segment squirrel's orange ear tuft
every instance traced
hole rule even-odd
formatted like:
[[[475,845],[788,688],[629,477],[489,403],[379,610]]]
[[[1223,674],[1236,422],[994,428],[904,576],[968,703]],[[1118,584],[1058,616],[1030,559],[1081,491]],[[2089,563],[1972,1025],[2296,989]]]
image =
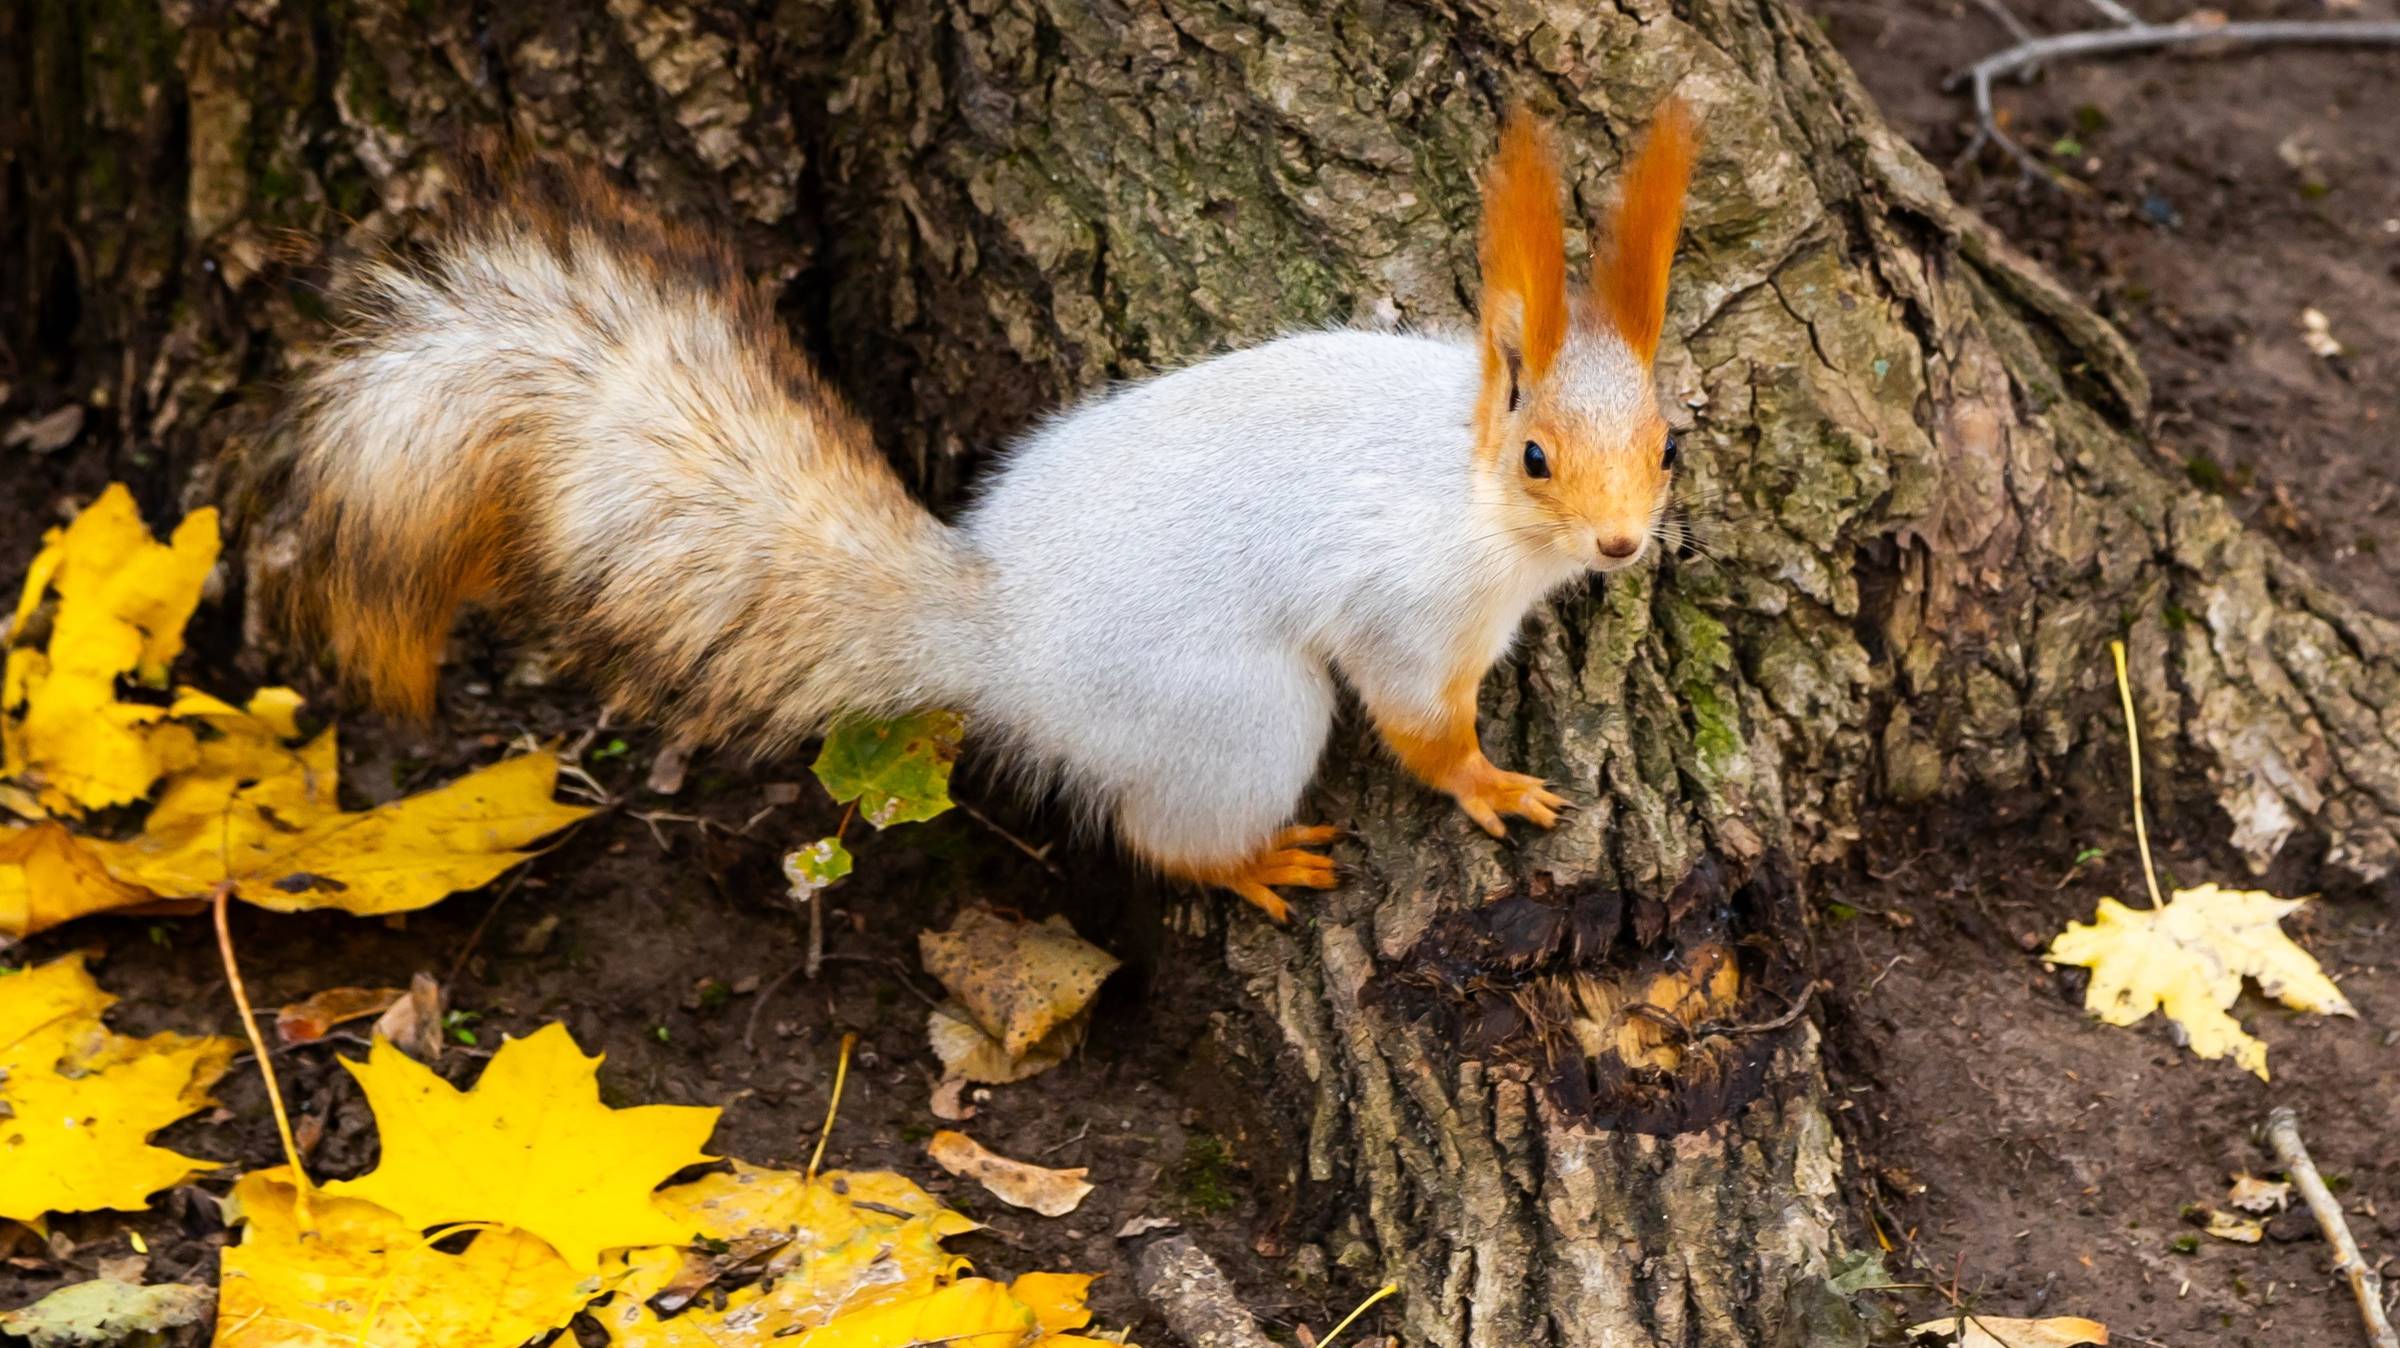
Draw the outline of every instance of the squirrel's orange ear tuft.
[[[1563,224],[1558,171],[1545,129],[1520,107],[1509,114],[1497,154],[1484,180],[1481,326],[1488,367],[1501,362],[1509,376],[1533,383],[1545,373],[1564,342],[1567,321]]]
[[[1605,253],[1593,271],[1593,283],[1600,308],[1625,342],[1646,365],[1654,359],[1663,327],[1670,267],[1677,245],[1696,145],[1690,112],[1681,99],[1670,96],[1658,109],[1626,175]]]

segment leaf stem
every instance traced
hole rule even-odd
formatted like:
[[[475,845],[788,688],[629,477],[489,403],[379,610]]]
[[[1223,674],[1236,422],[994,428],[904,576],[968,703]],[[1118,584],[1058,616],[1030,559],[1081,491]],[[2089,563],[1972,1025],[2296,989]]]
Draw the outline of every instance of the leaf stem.
[[[2111,647],[2116,679],[2127,729],[2132,783],[2132,807],[2138,846],[2148,890],[2154,909],[2166,907],[2157,879],[2147,835],[2142,799],[2142,766],[2138,724],[2127,671],[2126,649],[2122,640],[2112,640]]]
[[[807,1175],[812,1182],[816,1175],[828,1142],[846,1080],[847,1069],[857,1036],[853,1033],[845,1033],[841,1043],[836,1075],[821,1134],[808,1166]]]
[[[215,930],[222,963],[248,1040],[265,1087],[280,1140],[295,1186],[295,1211],[303,1230],[315,1230],[310,1198],[313,1186],[303,1167],[287,1111],[272,1064],[272,1058],[257,1027],[255,1016],[239,970],[229,925],[229,901],[235,884],[230,878],[217,884],[211,897]]]
[[[1382,1300],[1397,1293],[1400,1289],[1397,1282],[1388,1282],[1363,1301],[1329,1331],[1318,1343],[1318,1348],[1328,1348],[1339,1335],[1368,1309]]]

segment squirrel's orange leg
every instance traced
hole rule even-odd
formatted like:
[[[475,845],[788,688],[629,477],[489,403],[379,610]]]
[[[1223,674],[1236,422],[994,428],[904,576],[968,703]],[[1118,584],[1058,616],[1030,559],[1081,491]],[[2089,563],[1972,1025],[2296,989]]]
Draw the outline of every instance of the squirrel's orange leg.
[[[1546,829],[1556,824],[1557,811],[1570,805],[1538,778],[1497,768],[1482,754],[1476,732],[1476,692],[1481,672],[1454,680],[1444,697],[1441,717],[1430,726],[1415,719],[1390,715],[1383,709],[1369,706],[1379,732],[1407,768],[1423,782],[1452,796],[1469,817],[1493,837],[1505,837],[1504,815],[1521,816]]]
[[[1228,865],[1169,867],[1172,873],[1197,883],[1230,890],[1277,922],[1288,921],[1289,905],[1274,892],[1275,887],[1292,886],[1328,890],[1338,883],[1333,860],[1319,853],[1304,850],[1302,845],[1323,844],[1340,836],[1342,830],[1331,826],[1300,826],[1284,829],[1275,839],[1250,858]]]

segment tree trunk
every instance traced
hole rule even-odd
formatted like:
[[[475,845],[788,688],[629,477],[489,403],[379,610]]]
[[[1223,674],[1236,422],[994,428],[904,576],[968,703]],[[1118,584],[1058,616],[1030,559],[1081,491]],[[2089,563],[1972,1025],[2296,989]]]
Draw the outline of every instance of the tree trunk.
[[[0,9],[1,295],[17,410],[84,400],[120,474],[216,494],[251,422],[233,390],[275,376],[324,334],[301,272],[318,237],[391,235],[442,187],[443,147],[478,123],[603,157],[668,203],[734,224],[757,271],[935,502],[952,502],[983,451],[1075,394],[1298,326],[1459,323],[1473,288],[1474,179],[1505,103],[1522,99],[1557,121],[1578,213],[1596,216],[1628,139],[1669,89],[1696,104],[1705,140],[1659,375],[1688,418],[1686,483],[1722,504],[1709,555],[1596,583],[1535,617],[1522,656],[1489,682],[1486,746],[1589,803],[1554,833],[1496,847],[1345,731],[1311,811],[1355,826],[1354,879],[1285,929],[1237,921],[1228,948],[1257,1010],[1251,1046],[1276,1086],[1250,1146],[1293,1190],[1264,1244],[1322,1238],[1350,1263],[1403,1282],[1410,1339],[1439,1345],[1705,1345],[1844,1340],[1821,1292],[1840,1164],[1803,999],[1810,975],[1798,885],[1853,846],[1870,811],[2114,776],[2122,749],[2104,644],[2126,638],[2158,774],[2228,817],[2239,850],[2262,866],[2282,848],[2371,881],[2400,861],[2400,640],[2158,469],[2142,439],[2147,388],[2122,339],[1948,198],[1938,175],[1887,128],[1816,29],[1780,0],[1298,4],[1267,0],[484,3],[480,0],[91,0]]]

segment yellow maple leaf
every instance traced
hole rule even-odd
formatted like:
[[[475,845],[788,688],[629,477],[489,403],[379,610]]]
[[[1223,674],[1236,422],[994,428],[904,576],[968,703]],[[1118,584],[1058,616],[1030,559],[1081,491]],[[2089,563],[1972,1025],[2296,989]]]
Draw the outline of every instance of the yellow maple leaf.
[[[926,1295],[886,1303],[841,1317],[789,1340],[797,1348],[907,1348],[936,1343],[958,1348],[1004,1348],[1033,1342],[1042,1335],[1036,1312],[1014,1297],[1007,1285],[980,1278],[964,1278]]]
[[[142,1208],[150,1194],[216,1165],[147,1144],[149,1134],[214,1102],[208,1093],[240,1046],[237,1040],[163,1033],[139,1039],[115,1034],[100,1019],[115,998],[98,987],[78,953],[0,978],[0,1218],[31,1222],[51,1212]]]
[[[701,1151],[721,1112],[715,1108],[654,1105],[612,1110],[601,1102],[596,1070],[601,1058],[582,1054],[563,1025],[553,1023],[524,1038],[504,1041],[472,1089],[462,1092],[380,1039],[365,1063],[343,1060],[363,1088],[377,1121],[382,1153],[377,1168],[360,1178],[328,1184],[326,1192],[380,1204],[415,1229],[467,1221],[515,1227],[545,1240],[580,1274],[598,1270],[602,1249],[673,1244],[689,1234],[653,1200],[652,1189],[678,1169],[711,1159]]]
[[[590,815],[591,808],[553,800],[559,761],[546,751],[526,754],[481,768],[443,786],[357,813],[341,812],[333,803],[335,737],[330,729],[296,751],[278,751],[290,764],[270,777],[251,776],[231,755],[171,780],[140,836],[120,843],[90,843],[115,875],[166,896],[201,896],[231,877],[236,898],[279,912],[335,908],[370,917],[426,907],[451,893],[480,886],[528,858],[527,845]]]
[[[303,1230],[295,1210],[295,1190],[288,1170],[281,1167],[242,1176],[228,1200],[228,1216],[242,1227],[241,1243],[223,1250],[215,1343],[221,1348],[451,1348],[524,1343],[565,1324],[601,1289],[538,1238],[510,1228],[478,1231],[462,1253],[445,1253],[413,1224],[366,1200],[318,1195],[311,1200],[311,1225]]]
[[[2313,958],[2280,930],[2279,921],[2304,903],[2256,891],[2230,891],[2210,884],[2175,891],[2166,907],[2134,910],[2109,897],[2100,899],[2092,924],[2070,923],[2043,954],[2046,962],[2092,969],[2085,1008],[2108,1024],[2130,1027],[2157,1009],[2182,1028],[2192,1052],[2208,1060],[2231,1055],[2240,1066],[2267,1080],[2266,1045],[2247,1034],[2229,1012],[2247,975],[2288,1007],[2321,1014],[2354,1015],[2354,1009]]]
[[[705,1348],[734,1339],[764,1343],[872,1306],[931,1293],[965,1269],[968,1261],[941,1248],[943,1238],[979,1229],[978,1224],[940,1203],[911,1181],[890,1172],[825,1172],[812,1179],[803,1172],[762,1168],[736,1162],[733,1169],[660,1191],[656,1201],[685,1231],[706,1241],[735,1244],[765,1236],[779,1238],[719,1305],[697,1304],[679,1314],[660,1315],[651,1303],[663,1289],[704,1283],[711,1254],[673,1249],[629,1250],[623,1258],[629,1270],[616,1299],[593,1314],[621,1348]]]
[[[1096,1275],[1046,1272],[1031,1272],[1019,1276],[1010,1285],[1011,1294],[1035,1313],[1040,1328],[1047,1334],[1086,1327],[1093,1317],[1085,1304],[1090,1286]]]
[[[67,816],[141,799],[165,770],[161,749],[152,739],[162,708],[117,700],[117,680],[129,675],[151,685],[162,684],[219,550],[216,512],[205,508],[186,516],[165,545],[154,541],[141,520],[129,490],[113,484],[67,525],[49,532],[30,569],[9,630],[19,633],[48,594],[57,595],[46,647],[9,650],[0,684],[0,776],[24,777],[35,787],[42,809]]]
[[[55,821],[20,827],[0,827],[0,947],[75,917],[150,902],[153,896],[146,890],[116,880],[73,834]]]

